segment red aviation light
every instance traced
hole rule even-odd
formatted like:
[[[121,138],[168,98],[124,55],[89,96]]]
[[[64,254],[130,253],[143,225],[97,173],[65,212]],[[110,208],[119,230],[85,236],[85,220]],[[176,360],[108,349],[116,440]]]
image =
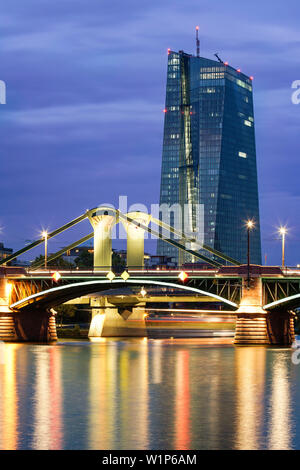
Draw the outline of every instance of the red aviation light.
[[[169,47],[167,50],[168,56],[170,54],[171,50]]]
[[[179,279],[183,282],[187,281],[185,280],[188,279],[189,276],[188,275],[186,272],[182,271],[178,276]]]
[[[227,62],[225,62],[224,65],[227,66],[230,64]]]
[[[199,30],[199,26],[196,26],[196,30],[198,31]]]
[[[250,77],[251,82],[254,78],[253,76],[250,76]]]
[[[58,282],[61,278],[61,274],[57,271],[55,271],[52,275],[53,280],[56,282]]]
[[[167,109],[165,107],[163,111],[165,113],[167,113]]]
[[[240,73],[241,71],[241,69],[237,69],[237,72]]]

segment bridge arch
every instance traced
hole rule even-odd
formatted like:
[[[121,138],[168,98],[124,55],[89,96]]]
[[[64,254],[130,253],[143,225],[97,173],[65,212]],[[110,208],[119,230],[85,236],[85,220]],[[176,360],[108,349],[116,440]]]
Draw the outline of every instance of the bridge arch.
[[[283,307],[286,309],[291,308],[300,307],[300,293],[292,296],[286,297],[282,299],[277,300],[265,305],[262,309],[268,310],[272,310],[281,309],[279,308]]]
[[[134,284],[143,286],[148,285],[173,288],[213,298],[218,302],[222,302],[229,306],[237,309],[239,307],[236,303],[212,293],[201,290],[196,288],[174,283],[150,280],[130,279],[125,281],[120,279],[115,279],[111,281],[107,280],[96,280],[76,283],[59,286],[36,293],[22,299],[10,305],[10,309],[16,311],[20,311],[34,305],[43,308],[49,308],[53,306],[61,304],[69,300],[96,292],[97,292],[100,286],[123,285]]]

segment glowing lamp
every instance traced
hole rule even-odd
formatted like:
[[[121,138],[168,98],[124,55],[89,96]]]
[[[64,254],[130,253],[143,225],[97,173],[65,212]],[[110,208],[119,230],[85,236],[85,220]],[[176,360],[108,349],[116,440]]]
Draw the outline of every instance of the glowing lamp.
[[[188,278],[188,274],[186,272],[182,271],[178,276],[178,277],[182,282],[186,282],[184,281]]]
[[[253,220],[248,220],[246,224],[247,228],[251,230],[252,229],[253,229],[255,225]]]
[[[287,228],[283,226],[281,228],[280,226],[279,233],[282,235],[286,235],[287,233]]]
[[[130,276],[128,272],[126,270],[121,274],[121,278],[125,281],[127,281]]]
[[[115,278],[115,274],[111,271],[110,270],[106,276],[108,280],[109,279],[111,281]]]
[[[12,291],[13,285],[9,283],[6,283],[5,287],[5,291],[6,297],[10,297],[10,295]]]
[[[143,286],[140,292],[140,294],[143,296],[141,297],[145,297],[147,293],[147,292]]]
[[[58,282],[61,278],[61,274],[57,271],[55,271],[52,275],[52,279],[56,282]]]

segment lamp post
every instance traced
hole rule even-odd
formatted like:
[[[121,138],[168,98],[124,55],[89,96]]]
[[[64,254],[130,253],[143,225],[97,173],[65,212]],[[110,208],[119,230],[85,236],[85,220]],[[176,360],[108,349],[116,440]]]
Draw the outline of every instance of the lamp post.
[[[44,266],[46,270],[47,268],[47,241],[48,235],[47,231],[43,231],[42,234],[42,236],[45,240],[45,249]]]
[[[282,268],[286,267],[285,266],[285,241],[287,232],[287,228],[283,226],[281,228],[280,226],[279,232],[282,238]]]
[[[248,220],[246,224],[247,230],[247,269],[248,273],[247,278],[248,290],[250,287],[250,233],[252,229],[253,229],[255,225],[253,220]]]

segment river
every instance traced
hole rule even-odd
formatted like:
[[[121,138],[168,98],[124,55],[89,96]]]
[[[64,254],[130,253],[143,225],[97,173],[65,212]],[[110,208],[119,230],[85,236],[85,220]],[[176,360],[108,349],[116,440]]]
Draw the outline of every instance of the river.
[[[300,365],[292,364],[292,349],[271,347],[234,347],[231,339],[216,338],[174,339],[119,338],[115,339],[100,339],[94,342],[85,341],[61,340],[55,345],[23,344],[4,344],[5,361],[0,366],[0,449],[225,449],[300,449]]]

